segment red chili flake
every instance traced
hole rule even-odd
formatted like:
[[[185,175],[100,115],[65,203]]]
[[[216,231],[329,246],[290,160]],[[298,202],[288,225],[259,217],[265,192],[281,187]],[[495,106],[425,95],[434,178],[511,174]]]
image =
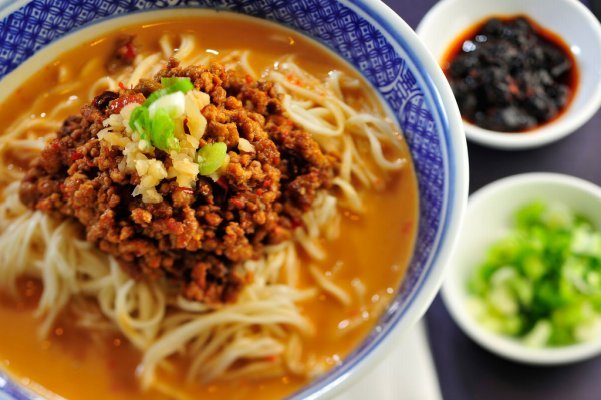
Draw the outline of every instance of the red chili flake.
[[[278,361],[278,356],[274,355],[270,355],[265,358],[268,362],[270,362],[274,363]]]
[[[410,221],[408,222],[407,222],[403,225],[401,230],[402,234],[410,234],[412,230],[413,224],[414,223]]]
[[[131,42],[126,43],[124,47],[125,51],[123,53],[122,57],[125,61],[129,63],[133,63],[134,60],[137,55],[137,51],[133,43],[133,41],[129,41]]]
[[[286,76],[286,79],[293,84],[297,86],[303,86],[301,81],[300,80],[296,75],[292,73],[288,73]]]
[[[253,80],[251,76],[250,75],[246,75],[245,78],[246,82],[249,84],[253,82]]]
[[[127,91],[127,88],[123,82],[119,82],[118,85],[121,89],[125,91],[126,89]]]
[[[70,157],[72,161],[75,161],[80,159],[84,157],[84,156],[81,152],[75,151],[71,153]]]
[[[235,206],[237,208],[242,208],[244,207],[244,203],[241,199],[237,198],[231,198],[230,200],[231,204]]]
[[[295,218],[291,220],[291,225],[293,229],[299,228],[300,227],[304,225],[303,221]]]
[[[189,194],[193,194],[194,192],[195,191],[191,188],[187,187],[178,187],[174,190],[179,191],[181,191]]]
[[[109,391],[115,393],[119,393],[123,391],[123,386],[118,383],[112,382],[109,387]],[[110,368],[113,369],[115,368]]]
[[[122,96],[110,102],[108,108],[110,114],[116,114],[120,112],[125,106],[131,103],[136,103],[140,104],[144,102],[145,98],[142,94],[133,94],[129,95]]]
[[[267,178],[263,183],[263,188],[269,188],[271,186],[272,182],[273,181],[269,178]]]
[[[262,196],[263,192],[264,193],[263,189],[260,188],[256,190],[256,194],[260,196]]]

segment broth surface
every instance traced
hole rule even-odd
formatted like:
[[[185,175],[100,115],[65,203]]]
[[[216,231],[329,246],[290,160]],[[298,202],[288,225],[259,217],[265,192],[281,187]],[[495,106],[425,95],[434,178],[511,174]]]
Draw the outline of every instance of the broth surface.
[[[317,328],[316,336],[303,340],[305,356],[326,360],[328,366],[334,366],[358,345],[372,327],[380,313],[376,306],[381,297],[391,298],[399,285],[412,251],[417,223],[417,185],[413,168],[410,162],[401,171],[392,175],[384,190],[365,193],[366,213],[358,216],[345,211],[340,238],[324,245],[329,257],[320,265],[337,284],[350,291],[353,278],[360,278],[366,286],[369,311],[362,311],[360,303],[344,307],[325,294],[303,304],[303,310]],[[78,112],[79,107],[87,101],[87,84],[76,90],[66,90],[50,97],[47,90],[57,84],[59,71],[64,71],[89,84],[107,74],[104,65],[114,48],[115,39],[122,33],[134,34],[141,51],[158,50],[158,38],[166,32],[174,34],[194,33],[205,50],[220,52],[236,49],[251,49],[250,62],[257,72],[270,67],[284,55],[295,54],[298,65],[321,78],[333,69],[341,70],[354,77],[359,76],[333,54],[300,35],[250,18],[231,17],[226,13],[216,13],[211,16],[168,20],[151,24],[127,26],[62,54],[53,62],[45,66],[8,97],[0,108],[0,123],[6,128],[17,117],[24,114],[41,115],[48,112],[58,103],[70,104],[61,111],[60,119]],[[163,398],[157,391],[143,393],[138,388],[134,373],[141,355],[119,335],[87,331],[75,327],[66,314],[45,341],[36,336],[38,322],[33,313],[40,286],[34,281],[23,278],[20,282],[21,300],[15,301],[5,297],[0,303],[0,323],[9,329],[0,329],[0,365],[20,382],[46,396],[53,392],[66,398],[107,399]],[[179,390],[181,398],[201,398],[205,399],[280,398],[292,393],[308,382],[302,379],[288,376],[270,380],[254,381],[219,382],[205,385],[185,383],[180,371],[159,377]],[[345,322],[359,314],[367,321],[353,331],[343,334]],[[353,94],[352,102],[361,102],[372,96],[364,84],[363,90]],[[307,283],[311,280],[308,271],[301,281]],[[411,159],[405,144],[402,156]],[[95,67],[90,69],[88,61],[96,59]],[[41,95],[43,99],[32,109],[32,105]],[[77,76],[87,64],[85,76]],[[15,168],[23,168],[15,156]]]

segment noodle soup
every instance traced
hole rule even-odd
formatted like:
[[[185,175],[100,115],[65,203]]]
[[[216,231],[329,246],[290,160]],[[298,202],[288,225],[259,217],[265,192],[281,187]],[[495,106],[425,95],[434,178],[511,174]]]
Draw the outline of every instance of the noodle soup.
[[[339,58],[299,34],[267,23],[225,13],[201,12],[199,16],[126,24],[62,53],[22,83],[5,100],[0,110],[3,199],[0,226],[0,278],[3,290],[0,320],[12,329],[0,332],[0,357],[7,372],[41,394],[55,393],[66,398],[251,398],[278,398],[289,395],[313,378],[337,365],[367,334],[399,286],[412,251],[417,221],[417,192],[415,176],[407,148],[367,84]],[[63,120],[106,91],[123,95],[137,86],[140,78],[150,78],[163,71],[170,55],[180,60],[179,74],[192,73],[184,67],[218,62],[259,91],[256,80],[274,81],[285,124],[310,134],[324,154],[331,158],[331,182],[318,189],[310,206],[290,229],[290,238],[260,246],[252,257],[235,264],[249,276],[230,300],[207,301],[181,294],[169,271],[158,277],[132,276],[119,256],[110,257],[86,240],[90,229],[77,217],[45,212],[39,201],[31,208],[24,207],[22,179],[31,161],[48,150],[46,143],[61,127]],[[95,142],[115,140],[109,144],[119,159],[126,160],[126,148],[118,145],[136,138],[127,126],[133,118],[120,112],[122,120],[106,118]],[[110,66],[120,40],[136,49],[130,65]],[[246,153],[244,141],[229,158]],[[202,110],[210,130],[212,121],[205,104]],[[135,35],[133,42],[122,41],[123,35]],[[197,181],[219,184],[200,176]]]

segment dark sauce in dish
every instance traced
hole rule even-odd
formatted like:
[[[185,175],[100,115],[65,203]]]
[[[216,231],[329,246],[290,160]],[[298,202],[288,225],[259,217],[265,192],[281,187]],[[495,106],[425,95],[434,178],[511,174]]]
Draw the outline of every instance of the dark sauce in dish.
[[[521,132],[535,128],[556,118],[566,109],[576,90],[578,74],[575,60],[567,44],[556,34],[543,28],[525,16],[489,18],[468,30],[456,40],[446,53],[442,63],[443,69],[450,83],[464,119],[484,129],[507,132]]]

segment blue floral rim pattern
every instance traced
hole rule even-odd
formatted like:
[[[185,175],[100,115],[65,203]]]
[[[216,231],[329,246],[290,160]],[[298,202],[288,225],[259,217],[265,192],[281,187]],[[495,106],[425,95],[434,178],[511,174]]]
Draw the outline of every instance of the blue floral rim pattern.
[[[352,64],[372,85],[393,113],[396,121],[403,131],[411,151],[418,179],[420,208],[417,244],[409,268],[398,295],[367,339],[339,366],[293,396],[300,399],[322,391],[330,385],[345,378],[354,367],[376,347],[401,320],[427,279],[438,257],[453,206],[456,163],[451,151],[452,143],[449,124],[439,93],[406,39],[368,4],[360,1],[310,0],[291,1],[281,0],[229,0],[169,1],[121,0],[116,1],[96,0],[90,1],[34,0],[0,20],[0,79],[7,75],[40,49],[69,33],[104,20],[136,12],[174,7],[198,7],[232,11],[277,22],[296,30],[324,44]],[[36,398],[6,378],[1,386],[6,393],[18,399]]]

